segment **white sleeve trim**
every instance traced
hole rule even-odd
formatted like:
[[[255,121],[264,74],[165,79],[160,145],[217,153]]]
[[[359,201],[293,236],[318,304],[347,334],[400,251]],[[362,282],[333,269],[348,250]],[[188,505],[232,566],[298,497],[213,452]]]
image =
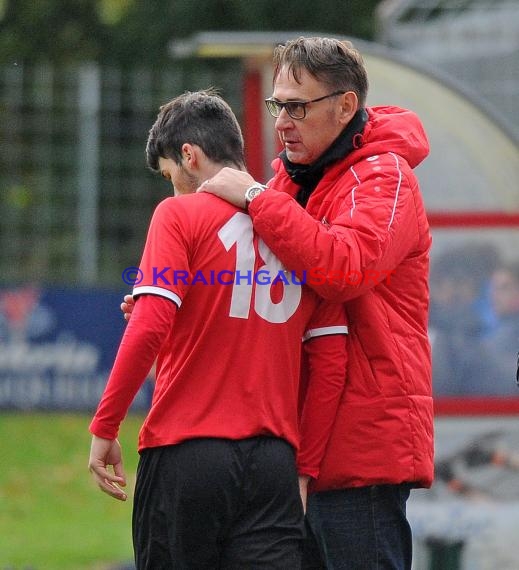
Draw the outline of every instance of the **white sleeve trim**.
[[[180,297],[174,293],[166,289],[160,287],[154,286],[142,286],[140,287],[134,287],[133,291],[132,293],[134,297],[139,295],[148,294],[156,295],[167,298],[172,301],[180,308],[182,301]]]
[[[392,208],[391,214],[387,229],[390,229],[394,220],[395,215],[398,203],[399,196],[401,188],[403,175],[401,169],[398,155],[392,152],[387,153],[393,157],[398,175],[398,181],[396,187],[394,202]],[[350,218],[353,218],[354,211],[356,207],[355,200],[355,192],[358,186],[362,183],[352,165],[350,169],[352,173],[356,180],[357,184],[352,189],[351,195],[352,201],[352,206],[350,210]],[[375,160],[379,156],[375,156],[370,159]],[[370,158],[367,159],[369,162]]]
[[[388,230],[390,229],[394,219],[396,209],[400,191],[402,180],[402,171],[401,171],[398,157],[395,153],[391,152],[389,154],[394,158],[399,177],[394,201],[391,218],[388,225]]]
[[[355,171],[352,166],[350,169],[357,182],[357,186],[356,184],[352,189],[351,195],[352,201],[352,206],[350,210],[350,216],[351,220],[353,218],[354,210],[356,209],[355,196],[355,192],[357,188],[361,183],[361,182]]]
[[[302,341],[304,342],[312,338],[329,335],[342,334],[348,334],[348,327],[344,325],[342,326],[335,326],[321,327],[308,330],[304,335]]]

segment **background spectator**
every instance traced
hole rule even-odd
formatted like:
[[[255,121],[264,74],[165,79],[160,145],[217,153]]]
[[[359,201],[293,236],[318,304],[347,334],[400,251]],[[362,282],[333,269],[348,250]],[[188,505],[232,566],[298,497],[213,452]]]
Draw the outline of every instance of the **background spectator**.
[[[480,243],[478,244],[463,244],[440,255],[433,260],[431,270],[431,302],[429,326],[432,347],[433,363],[433,389],[436,396],[472,395],[489,394],[496,390],[489,380],[492,376],[492,367],[486,355],[483,341],[492,321],[492,312],[488,297],[488,287],[491,276],[499,260],[498,250],[491,244]]]

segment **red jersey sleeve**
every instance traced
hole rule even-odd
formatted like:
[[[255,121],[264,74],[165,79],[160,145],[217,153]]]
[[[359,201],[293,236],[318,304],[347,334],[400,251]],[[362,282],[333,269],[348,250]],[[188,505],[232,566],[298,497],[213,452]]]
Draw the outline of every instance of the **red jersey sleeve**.
[[[90,426],[90,432],[99,437],[110,439],[115,439],[118,434],[119,426],[125,417],[132,402],[147,376],[159,351],[163,341],[173,324],[176,312],[176,305],[168,300],[159,296],[145,295],[137,300],[131,317],[121,341],[113,367],[99,405]]]
[[[302,385],[303,397],[300,404],[300,446],[297,459],[298,471],[301,475],[308,475],[317,479],[321,462],[332,430],[340,400],[344,390],[346,379],[347,351],[347,327],[343,304],[331,303],[321,300],[308,327],[305,335],[304,350],[302,361]]]

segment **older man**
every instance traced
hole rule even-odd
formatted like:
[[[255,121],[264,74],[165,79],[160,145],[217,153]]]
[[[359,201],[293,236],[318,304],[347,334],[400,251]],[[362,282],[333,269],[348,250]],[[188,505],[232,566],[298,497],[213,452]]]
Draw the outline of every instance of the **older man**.
[[[347,381],[319,477],[311,482],[307,516],[321,550],[322,566],[307,562],[307,568],[326,567],[334,570],[411,569],[412,535],[406,516],[406,502],[413,487],[430,487],[433,476],[433,417],[430,350],[427,332],[429,251],[431,239],[419,185],[413,170],[429,153],[428,140],[415,113],[395,107],[366,107],[368,79],[360,54],[350,43],[328,38],[299,38],[275,49],[273,93],[266,101],[284,150],[273,164],[276,173],[266,190],[246,191],[255,183],[249,174],[226,167],[200,187],[248,210],[255,229],[288,269],[321,277],[308,283],[322,297],[343,302],[351,324]]]

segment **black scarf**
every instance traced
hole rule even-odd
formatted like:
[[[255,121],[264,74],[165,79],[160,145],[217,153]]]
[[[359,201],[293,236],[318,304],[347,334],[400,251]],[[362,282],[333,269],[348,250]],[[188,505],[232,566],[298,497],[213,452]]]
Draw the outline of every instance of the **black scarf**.
[[[285,149],[279,155],[291,180],[301,187],[300,188],[295,198],[299,204],[305,207],[311,194],[323,176],[325,168],[338,160],[347,156],[354,148],[358,147],[357,138],[363,131],[368,118],[367,111],[363,108],[358,110],[346,127],[323,154],[312,164],[308,165],[294,164],[288,160]]]

